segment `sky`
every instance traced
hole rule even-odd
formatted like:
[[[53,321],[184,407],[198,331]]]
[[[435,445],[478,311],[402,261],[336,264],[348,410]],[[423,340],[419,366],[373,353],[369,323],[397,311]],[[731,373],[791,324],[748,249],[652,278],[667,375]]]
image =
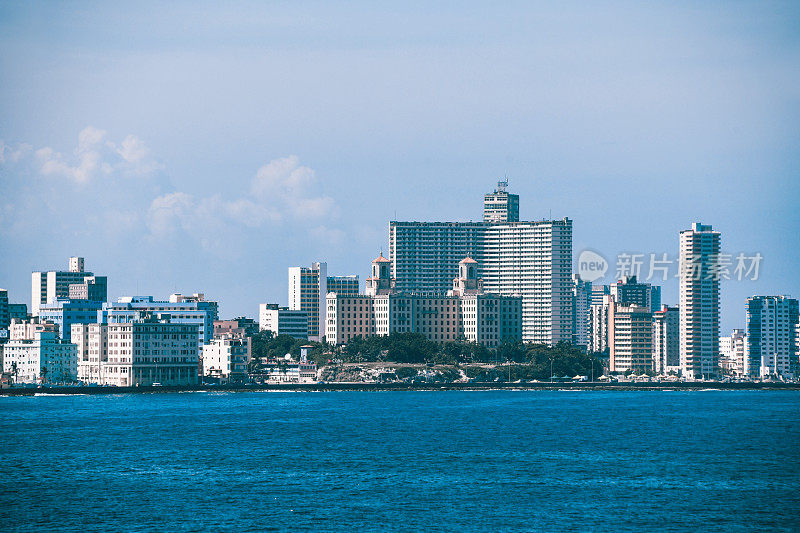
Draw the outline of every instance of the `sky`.
[[[763,255],[758,280],[722,282],[722,333],[745,324],[744,298],[756,294],[800,294],[800,209],[800,4],[793,2],[435,2],[228,2],[160,3],[0,2],[0,286],[9,290],[10,301],[30,303],[30,272],[66,268],[69,255],[85,256],[87,269],[109,277],[109,297],[202,292],[219,302],[222,317],[256,316],[259,302],[287,303],[287,267],[325,260],[330,273],[366,277],[371,259],[388,249],[389,220],[480,220],[483,196],[503,176],[520,198],[521,219],[572,218],[575,258],[586,248],[599,252],[612,264],[604,282],[612,282],[618,253],[677,254],[678,233],[697,220],[721,232],[724,252]],[[664,303],[677,304],[677,281],[660,282]]]

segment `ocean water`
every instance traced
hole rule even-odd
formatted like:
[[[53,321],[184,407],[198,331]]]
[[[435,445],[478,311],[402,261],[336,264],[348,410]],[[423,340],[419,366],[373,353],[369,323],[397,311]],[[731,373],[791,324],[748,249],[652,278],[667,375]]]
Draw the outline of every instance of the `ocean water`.
[[[689,531],[800,530],[800,393],[788,391],[498,391],[275,393],[188,393],[75,396],[0,397],[0,531],[203,531],[326,530],[491,531],[495,530],[598,531]]]

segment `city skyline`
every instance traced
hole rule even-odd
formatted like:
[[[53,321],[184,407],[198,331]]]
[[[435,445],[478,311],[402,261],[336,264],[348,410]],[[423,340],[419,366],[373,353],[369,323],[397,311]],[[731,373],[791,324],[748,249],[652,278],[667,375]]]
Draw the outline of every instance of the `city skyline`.
[[[114,8],[60,9],[57,17],[42,17],[42,6],[2,5],[0,40],[3,46],[0,182],[0,277],[13,302],[28,302],[30,272],[62,268],[63,257],[78,255],[90,259],[93,270],[109,276],[109,296],[204,292],[220,302],[223,316],[255,316],[259,302],[285,303],[285,268],[325,260],[335,272],[365,275],[363,265],[388,245],[388,221],[480,220],[482,197],[507,176],[510,191],[519,195],[521,220],[572,219],[574,255],[592,248],[611,260],[621,252],[678,254],[677,234],[699,220],[723,233],[723,251],[763,254],[760,281],[721,284],[721,332],[745,326],[744,299],[757,294],[797,295],[800,260],[789,246],[800,223],[794,200],[800,195],[794,150],[799,134],[793,89],[800,78],[798,40],[790,25],[799,17],[796,6],[685,9],[679,6],[641,9],[614,3],[604,8],[507,6],[487,17],[472,5],[456,14],[431,7],[397,8],[397,17],[387,20],[376,11],[319,9],[311,16],[300,7],[273,10],[266,6],[244,18],[231,8],[211,7],[199,12],[179,4],[140,31],[144,15],[135,5],[123,18]],[[664,303],[678,304],[677,280],[662,284]],[[214,30],[210,20],[227,20],[225,35]]]

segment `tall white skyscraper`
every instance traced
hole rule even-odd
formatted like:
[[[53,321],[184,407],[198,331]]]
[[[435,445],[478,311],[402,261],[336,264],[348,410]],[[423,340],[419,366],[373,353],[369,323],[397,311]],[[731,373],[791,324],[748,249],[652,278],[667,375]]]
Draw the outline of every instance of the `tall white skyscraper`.
[[[69,262],[69,271],[62,271],[32,272],[31,314],[35,316],[39,314],[39,305],[48,303],[56,298],[70,298],[70,285],[82,285],[87,283],[87,278],[95,278],[88,283],[92,286],[87,289],[87,299],[90,295],[97,301],[105,301],[107,297],[107,279],[103,276],[94,277],[93,273],[84,270],[84,259],[80,257],[70,257]]]
[[[779,376],[790,377],[797,375],[798,371],[797,335],[798,313],[798,300],[784,296],[754,296],[746,300],[747,319],[748,369],[750,376],[757,377]]]
[[[315,262],[309,267],[289,267],[288,272],[289,278],[288,293],[289,309],[305,311],[308,319],[308,340],[321,341],[325,333],[326,309],[326,297],[329,292],[335,292],[340,295],[357,295],[359,290],[359,276],[327,276],[327,262]]]
[[[497,187],[494,192],[485,194],[484,197],[484,222],[494,223],[513,222],[519,221],[519,195],[507,193],[508,180],[498,181]]]
[[[680,271],[679,275],[680,359],[682,376],[698,379],[718,377],[719,342],[719,311],[720,283],[717,268],[720,249],[720,233],[713,230],[711,226],[693,222],[692,229],[681,231],[679,239]]]

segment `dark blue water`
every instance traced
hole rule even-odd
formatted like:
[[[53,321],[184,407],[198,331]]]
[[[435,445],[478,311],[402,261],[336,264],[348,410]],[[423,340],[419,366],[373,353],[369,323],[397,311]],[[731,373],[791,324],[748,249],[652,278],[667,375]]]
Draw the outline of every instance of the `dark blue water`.
[[[472,392],[201,393],[98,396],[0,398],[0,530],[163,531],[298,529],[323,530],[701,530],[800,529],[800,393],[771,391],[706,391],[698,392],[486,391]]]

